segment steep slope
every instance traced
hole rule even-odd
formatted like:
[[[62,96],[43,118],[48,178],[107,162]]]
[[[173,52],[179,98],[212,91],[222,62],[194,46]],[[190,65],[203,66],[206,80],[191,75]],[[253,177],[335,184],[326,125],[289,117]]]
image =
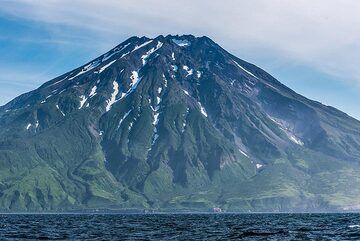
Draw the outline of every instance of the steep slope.
[[[297,94],[257,67],[231,55],[207,37],[169,36],[152,39],[133,37],[89,63],[44,84],[36,90],[22,95],[0,108],[0,199],[2,210],[46,210],[152,208],[167,210],[191,209],[206,210],[214,206],[220,206],[228,210],[239,211],[339,210],[360,208],[360,122],[335,109],[307,99]]]

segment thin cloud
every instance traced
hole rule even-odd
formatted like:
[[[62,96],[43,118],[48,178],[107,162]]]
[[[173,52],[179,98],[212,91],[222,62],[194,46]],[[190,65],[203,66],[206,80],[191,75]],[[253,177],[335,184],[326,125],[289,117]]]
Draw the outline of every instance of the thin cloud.
[[[37,88],[45,81],[51,79],[51,76],[44,73],[39,74],[39,72],[37,71],[32,72],[28,70],[24,71],[19,70],[19,68],[13,70],[10,66],[6,68],[1,68],[0,71],[1,75],[0,76],[0,105],[8,102],[16,96]]]
[[[64,35],[75,36],[66,38],[77,43],[74,39],[81,38],[83,32],[92,37],[93,42],[99,45],[102,50],[110,43],[115,43],[131,35],[144,35],[155,36],[159,34],[176,33],[193,33],[197,35],[208,35],[227,48],[243,50],[260,48],[272,50],[277,58],[287,61],[296,61],[344,80],[352,81],[360,86],[360,71],[358,67],[360,63],[360,20],[358,13],[360,2],[356,0],[320,0],[316,1],[300,0],[296,1],[270,0],[247,1],[241,0],[213,1],[200,0],[196,1],[185,0],[181,1],[158,0],[135,2],[131,0],[111,0],[105,1],[89,0],[85,1],[77,0],[53,0],[49,1],[35,0],[13,0],[3,2],[0,12],[11,16],[47,24],[51,33],[63,41]],[[89,38],[84,43],[92,43]],[[64,27],[68,27],[67,31],[63,31]]]

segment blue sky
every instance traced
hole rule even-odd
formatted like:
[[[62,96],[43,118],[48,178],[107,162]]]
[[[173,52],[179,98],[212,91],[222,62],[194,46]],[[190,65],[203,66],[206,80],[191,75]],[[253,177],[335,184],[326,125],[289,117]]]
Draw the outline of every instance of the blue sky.
[[[215,1],[209,2],[204,0],[192,1],[188,0],[178,1],[165,0],[141,1],[124,0],[120,1],[112,0],[103,1],[63,0],[42,1],[38,0],[2,0],[0,11],[0,106],[20,94],[36,88],[43,83],[96,57],[133,35],[154,37],[160,34],[184,34],[190,33],[198,36],[207,35],[226,49],[241,58],[263,68],[283,83],[307,97],[335,107],[360,120],[360,34],[360,19],[357,11],[360,7],[360,2],[355,0],[319,0],[311,4],[305,0],[292,1],[270,0],[247,1],[239,0]]]

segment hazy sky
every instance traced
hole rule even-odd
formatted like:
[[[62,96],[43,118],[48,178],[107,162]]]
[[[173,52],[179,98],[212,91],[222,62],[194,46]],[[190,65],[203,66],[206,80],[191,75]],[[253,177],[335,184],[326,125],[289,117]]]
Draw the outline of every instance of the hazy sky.
[[[154,37],[160,34],[193,34],[197,36],[207,35],[226,49],[241,58],[261,67],[285,84],[306,97],[317,100],[325,104],[335,106],[360,120],[360,19],[359,15],[360,0],[259,0],[255,1],[241,0],[184,0],[180,1],[164,0],[101,0],[0,0],[0,105],[22,93],[34,89],[44,82],[56,76],[81,65],[108,50],[133,35]]]

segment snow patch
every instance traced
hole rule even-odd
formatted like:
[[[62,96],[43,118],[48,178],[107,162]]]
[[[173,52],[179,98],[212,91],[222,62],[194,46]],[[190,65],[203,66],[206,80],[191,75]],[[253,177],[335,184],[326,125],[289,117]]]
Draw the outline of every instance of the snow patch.
[[[30,122],[26,127],[27,130],[29,130],[32,125]]]
[[[173,42],[179,46],[182,47],[190,46],[190,42],[187,40],[176,39],[172,39]]]
[[[188,96],[190,96],[188,91],[187,91],[183,89],[183,92]]]
[[[137,71],[132,71],[132,75],[130,76],[131,82],[130,86],[132,87],[136,87],[136,84],[137,86],[139,80],[139,76]]]
[[[185,65],[184,67],[183,65],[183,69],[187,72],[186,78],[187,77],[193,74],[193,70],[189,68],[189,67]]]
[[[96,94],[97,86],[94,86],[91,90],[90,95],[89,93],[89,98],[90,98],[94,97],[97,93]]]
[[[264,165],[260,164],[256,164],[256,168],[258,169],[262,167]]]
[[[118,84],[114,79],[113,84],[113,92],[110,99],[108,100],[107,101],[106,112],[110,111],[111,107],[116,101],[116,97],[119,92],[119,86]]]
[[[200,79],[202,75],[202,72],[200,71],[196,71],[197,75],[197,78]]]
[[[80,107],[77,109],[81,109],[85,103],[86,103],[87,99],[84,95],[81,95],[80,98]]]
[[[152,124],[155,126],[158,124],[159,119],[158,116],[159,118],[159,113],[156,112],[154,115],[154,119]]]
[[[173,51],[171,56],[173,61],[177,60],[175,58],[175,53]]]
[[[172,70],[175,72],[179,71],[178,70],[178,66],[174,65],[171,65]]]
[[[128,125],[128,129],[130,132],[133,126],[133,122],[130,122],[129,127]]]
[[[147,50],[146,54],[141,56],[143,67],[146,63],[148,58],[155,52],[163,46],[163,43],[159,41],[158,42],[158,43],[156,47],[152,48],[148,51]]]

